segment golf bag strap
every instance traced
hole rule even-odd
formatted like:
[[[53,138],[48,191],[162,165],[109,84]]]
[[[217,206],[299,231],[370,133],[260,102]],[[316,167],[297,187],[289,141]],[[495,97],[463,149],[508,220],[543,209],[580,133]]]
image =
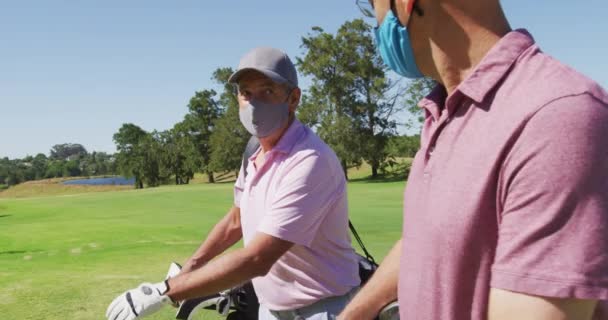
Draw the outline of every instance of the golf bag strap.
[[[374,258],[373,257],[368,251],[365,246],[362,240],[358,234],[354,226],[350,220],[349,218],[349,227],[353,235],[358,243],[360,247],[363,251],[367,259],[371,261],[373,264],[377,265]]]
[[[242,165],[244,176],[245,177],[246,177],[248,172],[247,171],[248,159],[256,152],[260,145],[258,138],[252,135],[247,143],[247,144],[243,153],[242,160]]]
[[[258,138],[254,136],[251,136],[247,144],[244,152],[242,158],[242,165],[244,176],[245,178],[248,172],[247,171],[248,159],[256,152],[260,145]],[[360,247],[363,251],[367,259],[377,265],[373,257],[367,250],[364,244],[351,221],[349,219],[349,227],[353,235],[358,243]]]

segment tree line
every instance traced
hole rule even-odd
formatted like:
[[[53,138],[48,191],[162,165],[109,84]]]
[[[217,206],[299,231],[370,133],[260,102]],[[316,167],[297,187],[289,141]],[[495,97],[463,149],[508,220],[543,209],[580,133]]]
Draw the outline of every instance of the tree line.
[[[300,77],[305,76],[311,79],[311,85],[303,91],[302,99],[297,112],[300,121],[312,128],[339,156],[346,176],[348,168],[367,162],[372,168],[372,178],[379,176],[400,157],[413,157],[419,146],[419,136],[397,135],[397,125],[419,126],[423,115],[416,104],[435,84],[426,79],[409,82],[392,78],[375,47],[371,26],[360,19],[344,22],[335,34],[329,33],[318,27],[313,27],[310,33],[301,38],[303,54],[295,59]],[[216,173],[238,172],[241,164],[241,156],[249,136],[239,121],[236,89],[227,80],[234,70],[228,67],[219,67],[211,76],[215,87],[197,91],[189,101],[185,116],[169,130],[147,132],[134,123],[124,123],[113,136],[117,151],[114,155],[99,153],[87,154],[83,147],[67,152],[69,144],[54,147],[49,158],[42,154],[20,160],[0,160],[0,184],[14,184],[19,181],[62,176],[109,174],[117,174],[135,178],[137,188],[152,187],[167,183],[188,184],[197,172],[205,174],[210,182],[214,182]],[[407,116],[409,121],[398,123]]]
[[[427,79],[405,83],[387,76],[387,70],[375,48],[371,27],[360,18],[343,24],[335,34],[328,33],[318,27],[314,27],[309,34],[302,38],[303,55],[295,60],[300,76],[310,77],[312,84],[304,92],[297,116],[302,122],[315,130],[319,136],[331,146],[341,160],[345,175],[348,168],[361,165],[365,161],[371,166],[373,178],[378,176],[399,157],[411,157],[418,148],[418,137],[398,136],[396,114],[408,113],[413,120],[408,125],[419,123],[421,113],[416,103],[434,84]],[[226,81],[234,70],[226,67],[216,69],[211,78],[220,90],[206,89],[196,92],[189,102],[187,115],[170,130],[147,132],[135,124],[125,123],[114,136],[117,149],[117,165],[123,175],[135,178],[138,187],[159,185],[174,180],[175,184],[188,183],[196,171],[205,173],[211,183],[215,180],[213,174],[239,170],[243,151],[249,136],[239,121],[236,89]]]
[[[89,153],[82,144],[67,143],[54,145],[50,151],[48,156],[42,153],[40,153],[35,156],[28,156],[22,159],[10,159],[6,157],[0,159],[0,184],[3,188],[21,183],[27,181],[51,178],[84,176],[115,175],[117,171],[114,155],[103,152],[93,152]]]

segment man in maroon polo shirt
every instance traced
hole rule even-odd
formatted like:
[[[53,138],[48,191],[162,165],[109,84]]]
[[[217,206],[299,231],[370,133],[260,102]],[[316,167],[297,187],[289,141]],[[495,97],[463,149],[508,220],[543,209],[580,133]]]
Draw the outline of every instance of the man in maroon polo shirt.
[[[526,320],[589,319],[602,317],[602,300],[608,300],[608,94],[596,83],[541,51],[530,34],[524,30],[512,30],[497,0],[373,0],[369,2],[358,0],[365,13],[375,14],[378,24],[376,35],[378,48],[386,64],[400,75],[410,78],[429,76],[439,84],[420,104],[425,113],[420,150],[414,160],[404,197],[404,224],[402,236],[372,279],[341,314],[340,319],[372,319],[382,306],[398,297],[401,319],[434,320]]]

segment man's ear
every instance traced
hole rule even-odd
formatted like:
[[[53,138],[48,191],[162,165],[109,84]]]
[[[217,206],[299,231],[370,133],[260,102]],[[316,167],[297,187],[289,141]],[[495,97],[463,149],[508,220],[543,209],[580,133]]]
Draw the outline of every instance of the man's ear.
[[[297,88],[293,89],[288,99],[289,108],[290,112],[294,112],[295,114],[295,111],[300,102],[301,96],[301,92],[300,88]]]

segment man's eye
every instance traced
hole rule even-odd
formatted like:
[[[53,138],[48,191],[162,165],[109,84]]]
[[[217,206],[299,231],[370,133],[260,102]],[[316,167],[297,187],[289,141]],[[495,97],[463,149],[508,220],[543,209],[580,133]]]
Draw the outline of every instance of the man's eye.
[[[265,89],[264,93],[268,95],[270,95],[274,93],[275,92],[271,89]]]

